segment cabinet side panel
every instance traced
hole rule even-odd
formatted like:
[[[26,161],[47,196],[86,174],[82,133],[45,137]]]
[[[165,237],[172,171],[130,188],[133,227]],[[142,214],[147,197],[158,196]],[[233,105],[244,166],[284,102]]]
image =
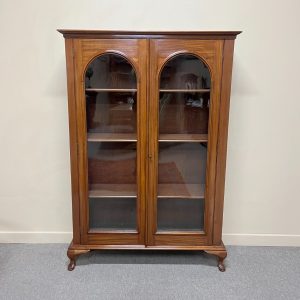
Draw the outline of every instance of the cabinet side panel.
[[[228,133],[229,106],[230,102],[231,82],[232,71],[232,67],[234,44],[234,40],[224,40],[223,57],[222,80],[220,102],[219,127],[218,134],[217,160],[216,171],[216,182],[215,201],[214,220],[213,243],[214,245],[218,245],[222,243],[222,227],[223,217],[224,195],[225,178],[226,168],[227,139]]]
[[[72,204],[73,231],[73,243],[80,243],[80,223],[79,200],[78,170],[77,149],[77,129],[76,116],[75,93],[74,65],[73,56],[73,39],[66,39],[65,44],[67,73],[68,99],[69,121],[70,154],[71,168]]]

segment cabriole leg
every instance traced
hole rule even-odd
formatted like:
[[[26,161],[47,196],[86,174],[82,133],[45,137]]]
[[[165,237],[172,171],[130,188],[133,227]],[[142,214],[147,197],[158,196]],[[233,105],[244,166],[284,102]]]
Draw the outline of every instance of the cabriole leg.
[[[224,272],[226,269],[224,263],[224,261],[227,256],[227,251],[225,250],[205,250],[206,253],[211,254],[217,256],[218,262],[218,269],[222,272]]]
[[[73,271],[76,265],[76,261],[79,255],[84,254],[90,251],[91,250],[82,250],[69,248],[67,252],[67,255],[70,260],[69,264],[68,265],[68,269],[69,271]]]

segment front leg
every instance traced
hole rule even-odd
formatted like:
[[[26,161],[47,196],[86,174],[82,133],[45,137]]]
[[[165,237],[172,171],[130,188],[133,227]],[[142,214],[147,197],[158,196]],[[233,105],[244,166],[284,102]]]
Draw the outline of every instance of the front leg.
[[[225,250],[205,250],[206,253],[211,254],[217,256],[218,262],[218,269],[222,272],[224,272],[226,269],[224,264],[224,260],[227,256],[227,251]]]
[[[90,251],[91,250],[82,249],[78,250],[80,249],[69,248],[67,252],[67,255],[70,260],[68,267],[69,272],[70,271],[74,270],[74,269],[76,265],[76,259],[77,259],[79,255],[84,254]]]
[[[226,269],[224,263],[224,259],[226,258],[227,254],[226,252],[224,255],[218,255],[218,268],[221,272],[225,272]]]

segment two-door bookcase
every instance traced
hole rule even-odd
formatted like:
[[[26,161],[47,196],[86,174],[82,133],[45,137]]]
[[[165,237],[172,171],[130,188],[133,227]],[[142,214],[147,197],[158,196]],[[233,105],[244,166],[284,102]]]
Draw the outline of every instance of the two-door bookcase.
[[[217,256],[219,270],[224,271],[224,260],[227,254],[221,238],[229,107],[234,41],[238,32],[145,32],[82,30],[59,30],[65,38],[67,73],[72,187],[73,238],[67,253],[70,260],[68,270],[73,270],[78,256],[91,250],[116,249],[202,250]]]

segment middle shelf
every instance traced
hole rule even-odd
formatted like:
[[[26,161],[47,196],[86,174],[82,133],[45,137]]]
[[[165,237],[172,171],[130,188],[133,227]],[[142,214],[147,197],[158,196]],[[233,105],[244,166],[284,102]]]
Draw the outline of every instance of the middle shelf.
[[[205,190],[205,184],[174,184],[170,183],[168,184],[158,184],[158,188],[157,195],[158,198],[172,198],[176,199],[180,198],[193,199],[204,198]],[[137,184],[90,184],[89,197],[92,198],[129,198],[137,196]]]
[[[136,197],[137,193],[137,185],[135,184],[90,184],[89,187],[90,188],[89,193],[89,197],[92,198],[109,198],[111,197],[116,198],[114,197],[123,198]]]
[[[88,142],[136,142],[137,138],[135,133],[100,133],[94,132],[96,133],[89,133],[87,134],[87,138]],[[208,134],[160,134],[159,137],[159,142],[207,142],[208,140]]]
[[[87,136],[87,140],[90,142],[136,142],[137,140],[136,134],[134,133],[100,133],[97,132],[93,133],[88,133]]]

